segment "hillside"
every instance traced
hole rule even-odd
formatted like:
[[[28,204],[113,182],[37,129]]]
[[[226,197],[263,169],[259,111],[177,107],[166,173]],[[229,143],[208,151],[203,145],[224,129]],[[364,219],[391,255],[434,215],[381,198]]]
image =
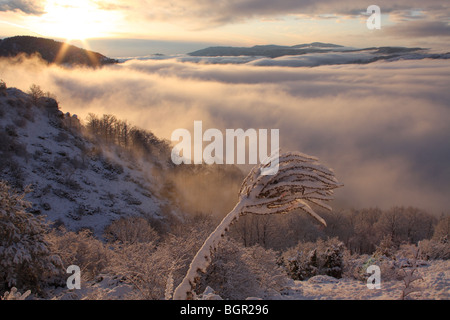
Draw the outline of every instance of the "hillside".
[[[117,63],[117,60],[111,59],[99,53],[83,49],[50,39],[27,36],[17,36],[0,40],[0,57],[13,57],[21,54],[30,55],[37,54],[49,63],[54,63],[64,65],[80,65],[92,67],[98,67],[104,65]]]
[[[123,216],[135,214],[147,215],[157,219],[162,218],[160,211],[163,205],[167,203],[159,194],[152,176],[143,173],[138,163],[133,163],[121,159],[112,153],[100,150],[95,143],[89,141],[76,130],[80,123],[76,116],[65,115],[59,110],[56,100],[44,98],[39,101],[41,108],[34,106],[28,95],[16,89],[8,89],[6,95],[0,99],[2,156],[0,176],[14,187],[21,189],[29,185],[33,190],[28,199],[33,203],[32,214],[45,215],[52,221],[65,225],[68,229],[75,230],[82,228],[92,229],[96,234],[101,234],[103,228],[113,220]],[[147,164],[151,168],[156,164]]]
[[[228,189],[242,180],[241,173],[230,168],[199,167],[195,168],[183,167],[175,167],[170,161],[169,145],[147,131],[130,127],[130,138],[127,148],[116,143],[108,136],[105,141],[101,135],[101,131],[95,132],[83,126],[76,115],[64,114],[59,109],[58,103],[53,98],[43,97],[37,98],[14,88],[9,88],[0,92],[0,180],[6,180],[14,188],[21,190],[31,185],[32,191],[27,198],[33,205],[31,212],[36,215],[45,215],[50,221],[74,231],[86,228],[92,230],[96,235],[101,237],[105,226],[122,217],[133,216],[141,216],[154,221],[158,224],[169,224],[171,219],[181,219],[184,214],[200,212],[210,213],[229,210],[225,205],[229,198],[223,193],[211,189],[212,181],[221,180],[224,187]],[[107,118],[111,124],[115,121],[120,124],[124,123],[111,116],[105,116],[100,119],[104,125]],[[189,184],[189,190],[183,190],[184,184]],[[231,188],[233,199],[229,205],[233,204],[235,194]],[[196,183],[197,179],[203,183]]]

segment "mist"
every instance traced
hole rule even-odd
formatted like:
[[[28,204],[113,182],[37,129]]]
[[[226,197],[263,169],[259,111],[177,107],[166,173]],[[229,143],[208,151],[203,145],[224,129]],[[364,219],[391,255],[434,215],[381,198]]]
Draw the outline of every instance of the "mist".
[[[82,121],[89,113],[112,114],[137,126],[151,131],[161,138],[169,139],[174,130],[184,128],[193,132],[194,120],[203,121],[203,128],[231,129],[279,129],[281,151],[298,151],[317,156],[322,163],[334,169],[337,177],[345,186],[336,192],[334,207],[371,207],[389,208],[396,205],[414,206],[436,213],[447,212],[450,205],[450,150],[449,146],[450,136],[450,60],[381,61],[364,65],[330,65],[311,68],[268,66],[255,66],[244,64],[205,64],[179,61],[175,59],[138,61],[134,60],[100,69],[78,68],[66,68],[46,65],[36,58],[0,60],[0,77],[7,85],[27,91],[31,84],[36,84],[57,96],[62,111],[77,114]]]

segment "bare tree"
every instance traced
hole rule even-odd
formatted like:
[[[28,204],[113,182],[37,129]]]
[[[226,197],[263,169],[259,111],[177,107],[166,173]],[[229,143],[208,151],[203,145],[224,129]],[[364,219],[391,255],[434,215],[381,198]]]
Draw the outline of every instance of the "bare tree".
[[[41,87],[35,84],[32,84],[30,87],[29,91],[27,92],[29,95],[31,99],[34,104],[37,104],[39,98],[44,97],[45,94]]]
[[[236,222],[241,216],[249,214],[263,215],[274,214],[285,214],[297,209],[302,210],[326,226],[325,220],[315,213],[309,204],[314,204],[331,211],[331,207],[323,203],[333,199],[333,190],[341,186],[335,177],[333,171],[320,164],[316,158],[296,152],[290,152],[280,156],[278,160],[278,172],[274,175],[266,175],[262,174],[271,164],[275,159],[274,157],[253,168],[249,174],[244,180],[239,193],[239,202],[235,207],[222,221],[216,229],[209,236],[192,261],[185,277],[174,293],[174,299],[181,300],[192,299],[194,295],[193,291],[200,278],[200,272],[204,273],[211,262],[213,253],[217,248],[219,243],[232,224]]]

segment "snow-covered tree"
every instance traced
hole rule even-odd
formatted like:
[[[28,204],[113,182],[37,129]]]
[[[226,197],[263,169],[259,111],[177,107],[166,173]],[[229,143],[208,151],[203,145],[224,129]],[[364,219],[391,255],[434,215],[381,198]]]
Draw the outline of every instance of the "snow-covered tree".
[[[44,238],[47,226],[42,217],[37,217],[25,211],[32,205],[24,200],[25,194],[19,194],[15,192],[4,182],[0,181],[0,290],[4,290],[13,286],[19,289],[28,289],[39,290],[42,282],[52,276],[60,274],[62,269],[59,257],[52,255]]]
[[[241,216],[249,214],[265,215],[270,214],[284,214],[299,209],[305,212],[326,226],[326,222],[311,208],[310,204],[314,204],[331,211],[331,207],[323,203],[333,199],[333,190],[341,186],[336,179],[332,170],[327,168],[318,162],[318,159],[298,152],[289,152],[281,155],[275,154],[277,158],[273,157],[254,167],[244,180],[239,193],[239,202],[235,207],[222,221],[206,240],[194,258],[185,277],[174,293],[174,299],[184,300],[193,298],[193,290],[199,279],[199,272],[205,272],[211,262],[212,254],[217,248],[219,243],[231,225],[237,221]],[[274,175],[264,175],[271,167],[273,161],[278,161],[278,172]]]

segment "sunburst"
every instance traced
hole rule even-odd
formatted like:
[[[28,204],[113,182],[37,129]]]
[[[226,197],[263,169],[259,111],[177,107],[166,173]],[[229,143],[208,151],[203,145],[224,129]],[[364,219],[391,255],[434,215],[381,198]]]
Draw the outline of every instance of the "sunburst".
[[[84,40],[90,38],[95,38],[108,36],[110,32],[114,29],[114,25],[118,18],[118,13],[110,10],[101,10],[93,0],[80,0],[74,1],[70,0],[47,0],[45,7],[45,12],[42,16],[36,17],[33,26],[36,31],[43,35],[58,38],[66,39],[67,41],[74,40]]]

